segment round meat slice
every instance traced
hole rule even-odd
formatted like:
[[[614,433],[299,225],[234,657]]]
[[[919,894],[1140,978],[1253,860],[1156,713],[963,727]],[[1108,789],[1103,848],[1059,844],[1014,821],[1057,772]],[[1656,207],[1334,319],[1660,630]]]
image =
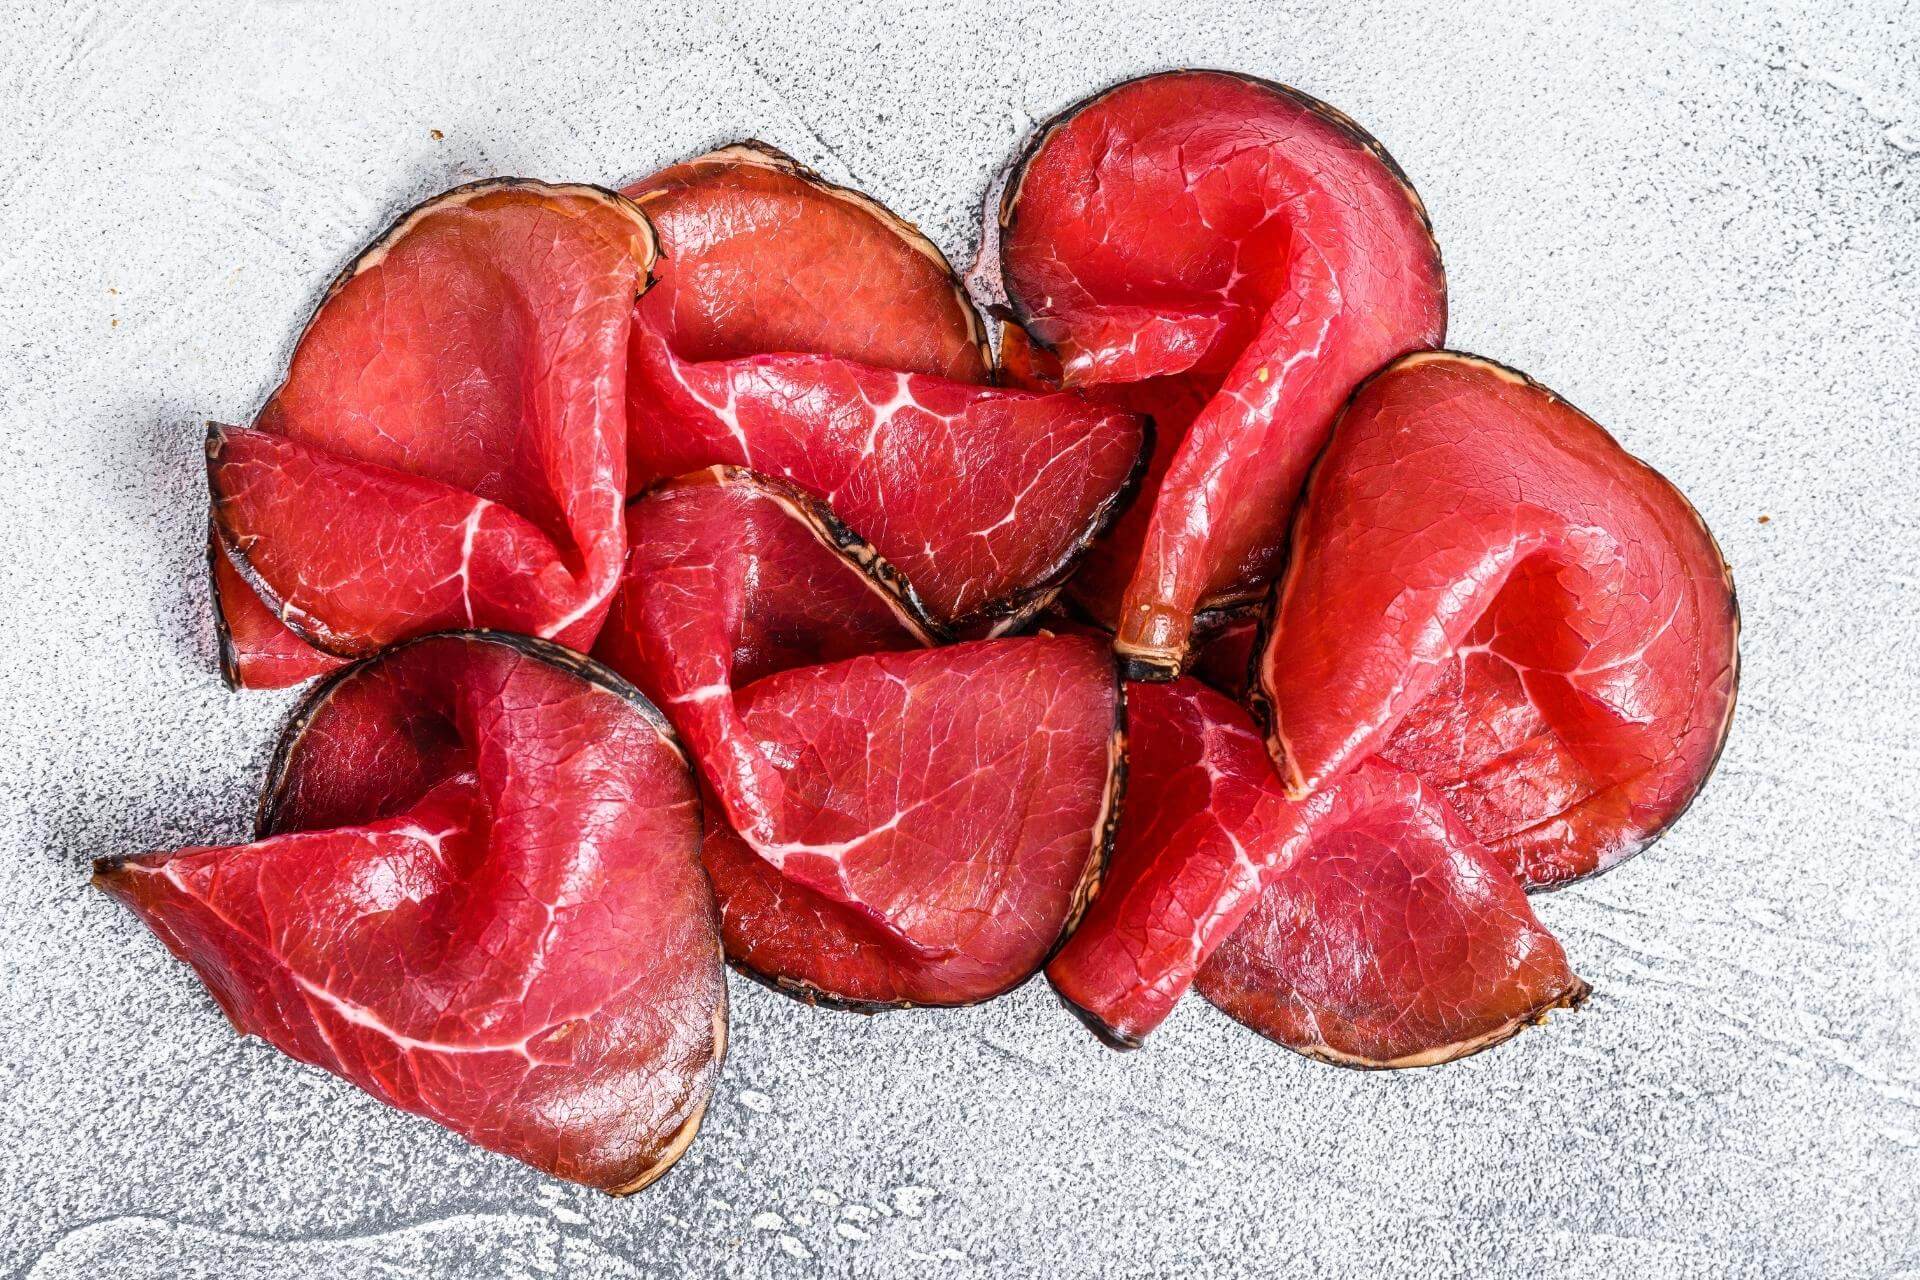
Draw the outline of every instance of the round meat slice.
[[[99,862],[94,882],[130,906],[200,976],[237,1029],[346,1079],[380,1099],[557,1176],[620,1194],[648,1185],[685,1151],[702,1119],[725,1048],[726,998],[714,908],[699,856],[699,800],[685,760],[661,716],[633,687],[598,665],[549,643],[492,633],[460,633],[411,641],[339,673],[314,692],[288,725],[266,788],[257,842]]]
[[[1295,1051],[1336,1065],[1371,1068],[1419,1067],[1451,1061],[1502,1042],[1556,1009],[1578,1007],[1590,990],[1568,967],[1562,948],[1536,919],[1520,886],[1493,855],[1477,843],[1437,792],[1411,773],[1371,761],[1303,804],[1310,839],[1304,854],[1272,878],[1244,920],[1201,970],[1195,986],[1210,1002],[1257,1032]]]
[[[1016,340],[1010,365],[1053,368],[1062,383],[1154,416],[1159,444],[1141,504],[1091,560],[1075,592],[1083,606],[1117,630],[1116,648],[1139,678],[1165,679],[1185,668],[1196,615],[1254,599],[1279,565],[1294,500],[1340,406],[1361,380],[1397,355],[1440,344],[1445,330],[1445,280],[1425,212],[1404,175],[1375,140],[1337,110],[1286,87],[1224,72],[1179,70],[1127,82],[1077,104],[1041,129],[1005,182],[998,231],[1001,283],[1013,312],[1054,359],[1037,362]]]
[[[358,657],[397,640],[449,627],[496,626],[587,648],[601,623],[621,566],[627,352],[634,296],[645,288],[656,254],[651,227],[630,201],[598,188],[502,179],[457,188],[415,208],[357,258],[327,292],[298,343],[286,378],[249,428],[214,427],[207,443],[214,522],[229,565],[298,639],[335,655]],[[245,679],[256,642],[269,655],[286,641],[235,622],[248,614],[231,575],[218,575],[215,587],[238,655],[231,666]]]
[[[1405,358],[1370,381],[1344,413],[1310,486],[1258,669],[1254,700],[1270,723],[1269,745],[1294,795],[1308,794],[1374,755],[1415,772],[1440,792],[1476,837],[1531,887],[1555,886],[1614,865],[1657,838],[1702,787],[1725,739],[1735,701],[1738,620],[1730,574],[1706,526],[1678,490],[1570,404],[1522,375],[1471,355],[1431,352]]]

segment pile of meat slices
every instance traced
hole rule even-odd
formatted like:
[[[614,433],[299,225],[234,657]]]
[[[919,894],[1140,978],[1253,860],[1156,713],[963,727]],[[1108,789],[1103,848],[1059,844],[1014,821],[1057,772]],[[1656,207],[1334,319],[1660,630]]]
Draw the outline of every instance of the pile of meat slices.
[[[1066,1003],[1105,1041],[1137,1046],[1192,986],[1234,1019],[1300,1054],[1355,1067],[1432,1065],[1493,1045],[1588,992],[1526,896],[1606,869],[1655,840],[1700,790],[1725,736],[1735,696],[1737,614],[1726,565],[1682,494],[1551,391],[1490,361],[1445,350],[1441,263],[1420,201],[1386,153],[1350,120],[1293,90],[1232,74],[1177,71],[1110,88],[1046,125],[1008,173],[981,273],[1000,323],[998,348],[939,251],[887,210],[754,143],[725,148],[615,192],[508,179],[465,186],[417,207],[352,263],[322,300],[278,389],[250,426],[210,432],[210,559],[225,672],[235,686],[285,686],[321,676],[280,743],[251,844],[106,860],[96,878],[196,970],[237,1027],[494,1150],[614,1193],[648,1184],[688,1146],[709,1100],[727,1037],[724,961],[808,1002],[863,1009],[990,1000],[1044,970]]]

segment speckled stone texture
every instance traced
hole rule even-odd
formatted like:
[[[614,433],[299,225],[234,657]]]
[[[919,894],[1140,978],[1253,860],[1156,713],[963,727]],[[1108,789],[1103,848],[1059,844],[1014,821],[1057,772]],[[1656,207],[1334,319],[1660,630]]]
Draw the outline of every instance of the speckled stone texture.
[[[0,16],[0,1274],[62,1278],[476,1276],[1920,1276],[1920,863],[1920,568],[1920,5],[1583,6],[1209,3],[671,5],[11,2]],[[736,980],[732,1056],[703,1137],[663,1184],[626,1203],[556,1184],[231,1034],[198,983],[85,877],[89,858],[241,836],[287,695],[229,695],[218,682],[203,582],[202,420],[245,420],[272,385],[305,312],[337,265],[396,211],[445,186],[494,173],[619,182],[738,135],[757,135],[887,200],[965,262],[983,189],[1031,124],[1113,78],[1171,64],[1227,65],[1300,85],[1364,121],[1404,163],[1431,207],[1453,286],[1453,343],[1524,368],[1578,403],[1678,482],[1707,515],[1736,570],[1746,619],[1744,696],[1724,762],[1701,802],[1652,853],[1538,905],[1598,994],[1585,1010],[1469,1063],[1398,1076],[1343,1073],[1287,1055],[1190,1000],[1141,1054],[1103,1050],[1037,984],[982,1009],[863,1018],[811,1011]]]

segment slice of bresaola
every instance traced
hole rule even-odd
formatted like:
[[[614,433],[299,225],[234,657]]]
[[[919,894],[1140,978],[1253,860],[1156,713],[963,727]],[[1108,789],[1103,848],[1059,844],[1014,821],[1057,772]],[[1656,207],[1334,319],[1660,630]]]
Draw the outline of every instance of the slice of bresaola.
[[[1196,614],[1255,599],[1279,565],[1294,499],[1339,407],[1359,382],[1398,354],[1439,345],[1445,330],[1445,282],[1424,209],[1404,175],[1375,140],[1333,108],[1283,86],[1219,71],[1177,71],[1126,82],[1075,105],[1041,129],[1004,184],[998,227],[1000,282],[1012,311],[1050,355],[1060,382],[1155,415],[1159,446],[1136,512],[1092,558],[1075,592],[1083,605],[1117,629],[1116,648],[1142,678],[1166,678],[1185,667]]]
[[[315,690],[289,724],[267,785],[256,842],[231,848],[199,847],[97,863],[95,883],[125,903],[202,979],[236,1028],[484,1146],[565,1178],[620,1194],[655,1180],[686,1148],[700,1125],[725,1048],[726,1004],[717,923],[699,855],[700,805],[688,766],[660,713],[607,669],[549,643],[491,633],[460,633],[411,641],[341,672]]]
[[[1319,788],[1373,755],[1413,771],[1444,795],[1469,829],[1529,886],[1545,888],[1605,869],[1653,841],[1682,812],[1708,776],[1728,730],[1736,693],[1738,617],[1729,573],[1710,533],[1679,491],[1571,405],[1522,375],[1479,358],[1445,351],[1406,357],[1367,383],[1344,414],[1317,469],[1294,533],[1293,554],[1257,670],[1256,704],[1270,722],[1269,745],[1295,795]]]
[[[1201,968],[1195,986],[1211,1003],[1260,1034],[1309,1057],[1348,1067],[1399,1068],[1437,1065],[1499,1044],[1559,1008],[1578,1007],[1590,990],[1569,968],[1562,948],[1537,920],[1521,887],[1497,858],[1477,842],[1436,790],[1411,773],[1371,760],[1300,805],[1308,835],[1300,855],[1272,877],[1239,926]]]
[[[244,681],[298,679],[297,641],[338,657],[360,656],[400,639],[450,627],[494,626],[587,648],[605,613],[623,557],[621,509],[625,491],[625,363],[634,298],[645,286],[656,254],[651,228],[630,201],[598,188],[502,179],[456,188],[410,211],[353,262],[329,290],[298,341],[286,378],[249,428],[215,427],[208,437],[208,463],[216,541],[215,592],[228,637],[229,671]],[[255,604],[238,596],[243,581],[291,636],[261,624]]]
[[[711,464],[736,465],[792,481],[830,506],[912,581],[935,618],[959,632],[1007,631],[1046,604],[1086,547],[1129,498],[1144,454],[1144,427],[1135,415],[1079,397],[991,387],[979,320],[937,248],[870,199],[827,184],[771,149],[743,144],[670,169],[628,189],[658,226],[664,252],[657,285],[638,304],[629,368],[629,486],[633,492]]]
[[[723,468],[663,485],[629,509],[631,553],[625,584],[596,653],[657,695],[695,756],[710,794],[705,857],[718,895],[728,956],[756,977],[809,1000],[856,1006],[964,1004],[990,998],[1030,978],[1076,918],[1105,858],[1120,777],[1122,705],[1106,646],[1084,637],[1030,637],[921,648],[938,633],[896,571],[814,500],[788,484]]]

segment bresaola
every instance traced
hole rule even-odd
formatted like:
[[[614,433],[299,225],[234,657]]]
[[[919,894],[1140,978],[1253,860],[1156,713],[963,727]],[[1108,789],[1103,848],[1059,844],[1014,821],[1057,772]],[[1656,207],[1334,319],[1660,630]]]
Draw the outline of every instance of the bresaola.
[[[726,996],[709,890],[699,864],[699,804],[681,752],[658,713],[627,683],[567,650],[525,638],[468,633],[413,641],[349,669],[317,689],[289,724],[265,792],[256,843],[103,861],[95,881],[128,905],[203,979],[237,1029],[344,1077],[379,1098],[559,1176],[620,1193],[647,1185],[687,1148],[703,1116],[725,1046]]]
[[[1137,416],[1069,394],[1038,394],[989,386],[978,319],[938,249],[872,201],[824,182],[767,148],[742,145],[681,165],[628,189],[659,227],[665,253],[659,282],[639,303],[631,346],[629,464],[635,490],[713,463],[736,465],[791,480],[827,504],[911,580],[936,617],[961,632],[1005,632],[1047,604],[1087,544],[1112,520],[1143,464],[1144,429]]]
[[[785,484],[719,468],[657,489],[630,509],[628,574],[598,654],[656,696],[691,745],[711,795],[706,856],[720,902],[729,955],[746,969],[804,997],[851,1005],[960,1004],[989,998],[1027,979],[1072,924],[1104,861],[1119,787],[1122,706],[1111,663],[1099,642],[1077,637],[1026,637],[921,649],[937,632],[897,573],[823,507]]]
[[[1166,678],[1186,666],[1196,613],[1256,600],[1278,567],[1293,501],[1339,407],[1360,381],[1396,355],[1438,345],[1445,333],[1445,281],[1425,211],[1404,175],[1376,141],[1338,111],[1283,86],[1221,72],[1193,71],[1146,76],[1094,95],[1042,127],[1006,180],[998,217],[999,275],[1011,310],[1053,358],[1060,382],[1157,415],[1160,441],[1143,502],[1096,557],[1076,596],[1116,632],[1116,650],[1141,677]]]
[[[210,432],[210,564],[223,671],[232,685],[284,686],[332,671],[288,726],[251,845],[102,860],[97,878],[200,974],[238,1028],[539,1169],[618,1193],[646,1184],[686,1149],[726,1042],[721,959],[805,1001],[867,1010],[989,1000],[1039,971],[1103,1040],[1139,1045],[1189,989],[1286,1048],[1347,1067],[1426,1066],[1489,1047],[1587,994],[1525,895],[1606,869],[1659,836],[1700,789],[1724,739],[1735,697],[1737,613],[1719,550],[1681,494],[1552,392],[1485,360],[1444,351],[1445,287],[1423,207],[1385,151],[1348,118],[1293,90],[1225,72],[1170,72],[1097,93],[1044,127],[1008,174],[982,260],[1004,297],[998,366],[972,302],[936,247],[885,208],[753,142],[720,149],[614,192],[515,180],[474,183],[422,204],[359,256],[322,299],[278,390],[249,426]]]

